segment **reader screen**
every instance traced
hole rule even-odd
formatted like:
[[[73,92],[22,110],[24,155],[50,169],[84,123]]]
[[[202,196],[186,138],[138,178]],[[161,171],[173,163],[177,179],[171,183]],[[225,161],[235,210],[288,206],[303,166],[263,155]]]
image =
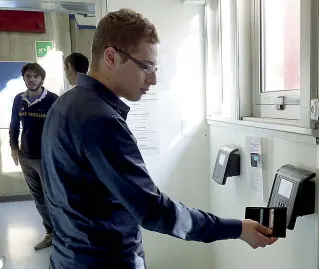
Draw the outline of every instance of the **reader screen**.
[[[219,163],[219,164],[223,166],[224,165],[225,157],[227,157],[223,154],[220,154]]]
[[[293,183],[282,178],[281,179],[281,180],[278,193],[283,196],[287,198],[288,200],[290,197],[293,185]]]

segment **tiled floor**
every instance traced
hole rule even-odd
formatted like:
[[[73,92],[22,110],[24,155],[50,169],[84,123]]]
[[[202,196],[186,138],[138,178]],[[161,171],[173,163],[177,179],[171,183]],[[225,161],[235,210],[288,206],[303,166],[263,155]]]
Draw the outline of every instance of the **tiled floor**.
[[[3,269],[48,269],[49,265],[50,252],[50,248],[38,251],[34,251],[33,247],[44,237],[45,231],[42,225],[40,217],[37,212],[33,201],[29,201],[23,202],[0,203],[0,256],[6,256],[6,262]]]

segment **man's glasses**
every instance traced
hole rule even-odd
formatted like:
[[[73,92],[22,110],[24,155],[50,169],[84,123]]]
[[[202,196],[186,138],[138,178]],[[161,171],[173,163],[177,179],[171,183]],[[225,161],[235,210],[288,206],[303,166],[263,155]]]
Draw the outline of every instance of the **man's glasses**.
[[[122,50],[113,47],[115,50],[121,53],[127,57],[135,63],[147,73],[150,74],[157,71],[158,69],[158,67],[150,64],[146,64],[138,60],[127,53],[122,51]]]

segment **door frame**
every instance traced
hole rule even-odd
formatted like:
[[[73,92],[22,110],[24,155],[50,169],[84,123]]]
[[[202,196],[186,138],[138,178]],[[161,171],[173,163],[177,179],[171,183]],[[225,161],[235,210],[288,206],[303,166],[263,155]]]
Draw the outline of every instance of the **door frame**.
[[[86,3],[93,3],[95,4],[95,8],[96,26],[100,20],[107,14],[108,6],[108,0],[68,0],[69,2]],[[55,0],[40,0],[40,2],[51,3],[53,4],[58,2]],[[11,9],[14,10],[19,10],[21,9],[13,8]],[[1,5],[0,3],[0,7],[1,9]],[[20,10],[24,10],[26,9],[22,9]],[[39,11],[41,11],[40,9]]]

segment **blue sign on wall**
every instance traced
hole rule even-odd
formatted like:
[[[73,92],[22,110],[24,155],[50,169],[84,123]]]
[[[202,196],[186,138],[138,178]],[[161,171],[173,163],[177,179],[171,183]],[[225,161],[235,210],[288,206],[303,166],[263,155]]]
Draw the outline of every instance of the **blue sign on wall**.
[[[0,62],[0,71],[1,69],[0,76],[0,92],[6,87],[8,82],[11,80],[17,79],[17,78],[21,77],[21,70],[24,65],[28,63],[29,62]]]
[[[0,62],[0,128],[9,128],[11,117],[11,112],[14,99],[16,95],[27,90],[21,74],[21,70],[24,65],[29,62]]]

